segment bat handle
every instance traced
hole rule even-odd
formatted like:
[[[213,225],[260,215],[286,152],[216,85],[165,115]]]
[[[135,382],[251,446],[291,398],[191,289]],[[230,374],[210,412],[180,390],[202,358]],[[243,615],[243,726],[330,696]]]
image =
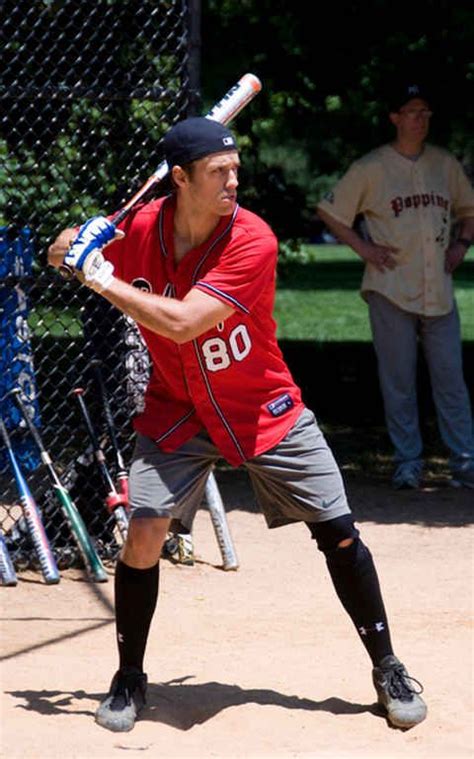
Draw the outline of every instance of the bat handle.
[[[126,206],[125,207],[114,214],[111,219],[111,222],[116,226],[127,217],[131,209],[130,207]]]
[[[126,472],[119,472],[117,476],[117,488],[119,493],[122,497],[124,505],[128,508],[129,504],[129,495],[128,480],[128,476]]]

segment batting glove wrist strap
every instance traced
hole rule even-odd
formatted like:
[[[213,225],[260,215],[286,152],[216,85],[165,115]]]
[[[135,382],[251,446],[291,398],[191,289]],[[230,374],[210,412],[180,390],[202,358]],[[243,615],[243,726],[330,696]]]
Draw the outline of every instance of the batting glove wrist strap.
[[[77,270],[85,272],[87,262],[90,255],[93,254],[113,240],[116,229],[114,224],[104,217],[98,216],[90,219],[83,224],[65,256],[64,263]]]
[[[95,250],[89,254],[83,269],[84,279],[84,284],[97,292],[101,292],[109,287],[114,278],[114,267],[112,263],[105,260],[103,255],[100,250]]]

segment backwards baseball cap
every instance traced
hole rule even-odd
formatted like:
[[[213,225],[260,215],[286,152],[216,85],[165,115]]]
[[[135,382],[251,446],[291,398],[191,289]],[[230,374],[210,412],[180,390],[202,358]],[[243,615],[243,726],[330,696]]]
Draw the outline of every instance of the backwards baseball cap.
[[[413,99],[421,99],[431,104],[431,97],[426,88],[423,84],[414,82],[411,83],[397,84],[389,94],[388,101],[389,111],[394,113],[399,111],[406,103]]]
[[[228,128],[216,121],[203,117],[192,117],[179,122],[168,131],[163,140],[165,158],[170,169],[175,165],[184,165],[193,161],[214,153],[237,150],[235,139]]]

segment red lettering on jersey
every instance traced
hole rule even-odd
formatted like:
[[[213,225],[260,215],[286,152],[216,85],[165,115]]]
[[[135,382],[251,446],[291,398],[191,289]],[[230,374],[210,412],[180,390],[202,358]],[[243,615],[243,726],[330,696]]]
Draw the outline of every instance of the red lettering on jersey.
[[[395,217],[398,217],[403,209],[403,202],[402,198],[398,196],[391,201],[391,206],[394,212]]]
[[[432,192],[430,193],[416,194],[402,198],[401,196],[397,196],[390,201],[390,205],[396,218],[399,217],[403,210],[412,208],[417,209],[421,206],[422,207],[433,206],[440,207],[447,211],[449,208],[449,200],[440,195],[436,195]]]

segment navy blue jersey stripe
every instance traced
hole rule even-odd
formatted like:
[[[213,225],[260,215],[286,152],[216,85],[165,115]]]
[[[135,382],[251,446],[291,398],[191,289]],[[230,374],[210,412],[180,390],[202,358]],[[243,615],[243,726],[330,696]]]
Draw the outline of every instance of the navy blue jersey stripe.
[[[230,302],[246,314],[250,313],[249,309],[232,296],[225,292],[208,283],[202,281],[198,281],[195,285],[207,290],[214,292]]]
[[[201,356],[199,350],[199,346],[197,340],[193,340],[193,344],[207,391],[212,404],[214,407],[224,426],[236,448],[242,460],[245,461],[245,455],[240,445],[236,435],[232,429],[223,412],[216,400],[212,392],[205,368],[203,365]]]
[[[174,432],[183,424],[196,412],[193,408],[192,410],[179,420],[170,428],[165,432],[158,438],[156,438],[154,442],[157,444],[161,442],[170,435]]]
[[[160,209],[158,221],[159,233],[160,246],[164,257],[168,257],[168,254],[165,243],[164,230],[164,218],[165,216],[164,211],[166,204],[167,206],[169,195],[163,203]]]
[[[222,240],[224,236],[228,234],[234,223],[239,207],[237,204],[227,226],[222,232],[212,243],[200,260],[197,265],[193,275],[192,280],[193,284],[195,284],[197,280],[199,272],[204,263],[216,245]]]

